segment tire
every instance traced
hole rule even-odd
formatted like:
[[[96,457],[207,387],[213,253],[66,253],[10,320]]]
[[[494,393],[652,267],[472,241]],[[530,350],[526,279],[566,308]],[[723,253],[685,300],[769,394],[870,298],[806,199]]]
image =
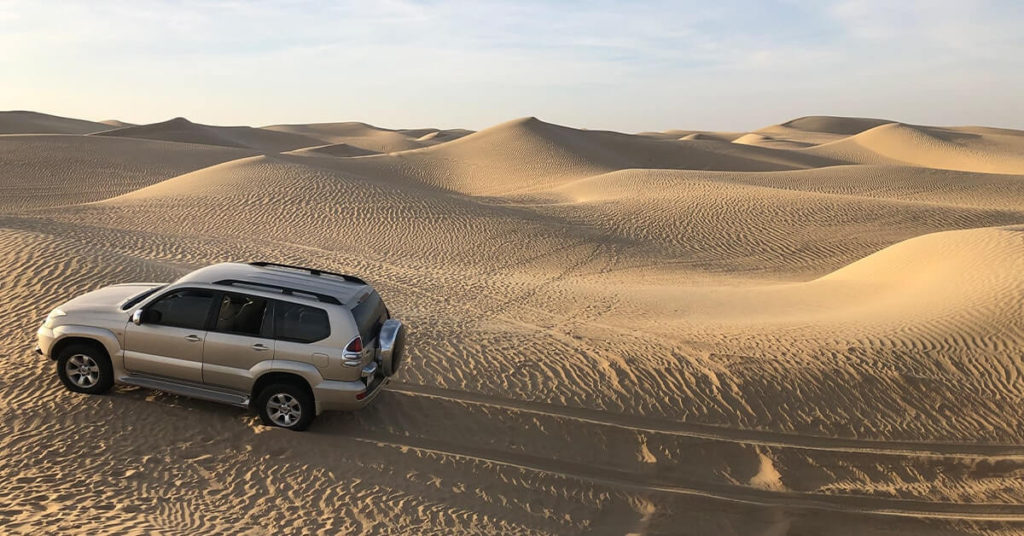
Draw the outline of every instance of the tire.
[[[66,388],[73,392],[88,394],[101,394],[109,391],[114,382],[112,365],[107,352],[96,345],[83,343],[72,343],[61,350],[56,360],[57,375]]]
[[[305,430],[311,423],[315,416],[315,406],[313,398],[307,389],[291,383],[281,383],[270,385],[261,390],[256,399],[256,407],[263,425],[279,427],[295,431]]]

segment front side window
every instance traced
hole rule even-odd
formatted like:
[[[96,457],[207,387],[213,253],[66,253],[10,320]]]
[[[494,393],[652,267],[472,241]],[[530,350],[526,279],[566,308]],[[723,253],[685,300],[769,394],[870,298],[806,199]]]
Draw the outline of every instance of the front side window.
[[[186,289],[171,292],[160,298],[147,308],[146,316],[148,323],[190,329],[205,329],[207,319],[214,301],[214,295],[212,291],[197,289]]]
[[[330,326],[328,316],[325,310],[294,303],[280,301],[275,304],[274,323],[274,334],[277,339],[296,342],[307,343],[318,341],[327,338],[330,334]]]
[[[222,298],[215,327],[215,331],[253,336],[260,336],[262,333],[268,300],[263,298],[234,294],[225,294]]]

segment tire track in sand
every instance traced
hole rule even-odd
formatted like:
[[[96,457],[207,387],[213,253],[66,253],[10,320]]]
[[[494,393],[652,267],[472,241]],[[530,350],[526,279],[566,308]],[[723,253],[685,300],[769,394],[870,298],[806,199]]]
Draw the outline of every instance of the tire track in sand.
[[[660,493],[696,497],[752,506],[780,508],[795,510],[812,510],[881,516],[1009,522],[1024,522],[1024,504],[1008,504],[942,502],[862,496],[825,495],[801,492],[771,491],[735,485],[710,483],[664,482],[625,471],[522,454],[513,454],[493,449],[477,447],[461,447],[445,441],[418,437],[397,436],[387,433],[363,431],[346,435],[351,440],[389,447],[405,452],[412,450],[429,454],[459,458],[479,463],[515,468],[521,470],[647,493]]]
[[[658,433],[710,440],[795,449],[927,457],[957,457],[972,458],[981,456],[1024,461],[1024,446],[1013,445],[950,443],[915,441],[893,441],[816,436],[756,430],[730,428],[703,424],[679,422],[637,415],[616,414],[584,408],[556,406],[543,403],[494,397],[483,394],[401,382],[391,382],[387,390],[407,395],[436,398],[477,405],[482,405],[626,429],[644,433]]]

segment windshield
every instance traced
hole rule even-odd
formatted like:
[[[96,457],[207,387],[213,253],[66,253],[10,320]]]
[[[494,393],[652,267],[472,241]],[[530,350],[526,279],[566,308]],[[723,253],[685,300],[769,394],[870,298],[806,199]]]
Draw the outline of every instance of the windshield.
[[[136,305],[152,294],[167,286],[168,285],[159,285],[143,292],[131,298],[127,301],[121,306],[121,310],[127,310]]]

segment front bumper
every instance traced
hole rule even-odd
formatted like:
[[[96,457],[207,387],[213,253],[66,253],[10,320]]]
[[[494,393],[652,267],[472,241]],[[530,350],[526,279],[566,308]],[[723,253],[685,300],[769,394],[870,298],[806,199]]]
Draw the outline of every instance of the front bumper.
[[[35,349],[36,354],[44,356],[50,356],[50,351],[56,338],[52,329],[48,328],[43,325],[37,331],[37,345]]]

